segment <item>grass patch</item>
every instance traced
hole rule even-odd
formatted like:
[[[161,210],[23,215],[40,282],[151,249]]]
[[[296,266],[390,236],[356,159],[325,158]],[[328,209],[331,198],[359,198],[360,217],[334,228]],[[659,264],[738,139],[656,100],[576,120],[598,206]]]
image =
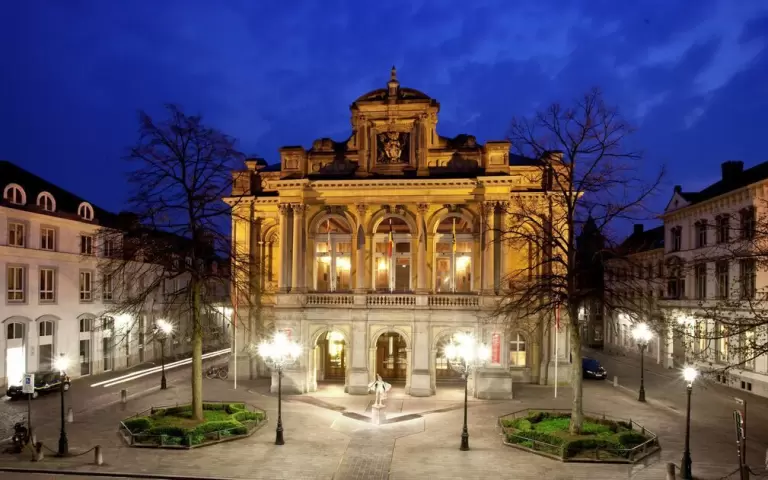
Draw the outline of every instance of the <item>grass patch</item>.
[[[256,427],[264,418],[263,412],[252,412],[247,410],[244,404],[240,403],[221,404],[215,403],[203,403],[203,410],[204,421],[193,420],[191,404],[155,410],[151,415],[143,417],[134,417],[124,420],[123,424],[133,434],[135,443],[142,444],[152,444],[162,446],[171,446],[176,445],[191,446],[227,437],[247,434],[249,430]]]
[[[581,434],[573,434],[569,433],[570,413],[531,411],[527,416],[513,419],[501,419],[508,442],[567,459],[588,458],[598,460],[612,460],[631,457],[630,450],[652,438],[642,432],[634,431],[630,423],[588,417],[584,418]]]

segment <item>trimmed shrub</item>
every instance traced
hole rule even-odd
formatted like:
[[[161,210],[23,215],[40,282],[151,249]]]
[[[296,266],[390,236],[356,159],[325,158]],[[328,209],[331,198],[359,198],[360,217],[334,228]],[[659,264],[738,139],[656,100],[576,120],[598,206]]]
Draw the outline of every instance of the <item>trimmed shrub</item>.
[[[155,414],[158,415],[178,415],[184,413],[191,413],[192,409],[191,405],[184,405],[182,406],[171,407],[164,410],[157,411]]]
[[[203,403],[203,409],[206,410],[225,410],[226,412],[227,408],[232,404],[216,403]]]
[[[263,416],[260,412],[239,411],[231,415],[233,419],[239,422],[250,421],[248,420],[254,421],[258,421],[262,420]]]
[[[633,431],[628,431],[622,433],[618,435],[618,441],[622,447],[630,449],[634,447],[643,443],[648,440],[645,436],[637,432]]]
[[[148,430],[152,427],[152,423],[150,419],[146,417],[135,417],[123,421],[123,423],[129,431],[133,434],[143,432]]]
[[[608,427],[612,433],[616,433],[619,431],[620,427],[619,423],[615,421],[606,419],[599,418],[597,419],[593,419],[594,423],[596,423],[600,425],[603,425]]]
[[[157,426],[149,429],[147,433],[151,435],[164,435],[172,437],[182,437],[188,434],[190,432],[186,429],[181,427],[171,426]]]
[[[609,440],[596,438],[587,438],[585,439],[579,439],[568,442],[565,448],[565,458],[569,458],[575,456],[584,451],[599,449],[610,450],[612,454],[614,450],[621,449],[621,446],[616,443]]]
[[[617,421],[618,425],[621,427],[631,431],[633,427],[631,421]]]
[[[228,420],[226,421],[222,421],[210,422],[202,424],[195,428],[191,433],[200,434],[205,434],[214,432],[219,431],[232,429],[233,430],[246,430],[245,434],[248,431],[238,422],[234,420]]]
[[[227,413],[232,414],[234,414],[241,411],[245,411],[246,409],[244,404],[240,403],[234,403],[226,405],[226,409]]]

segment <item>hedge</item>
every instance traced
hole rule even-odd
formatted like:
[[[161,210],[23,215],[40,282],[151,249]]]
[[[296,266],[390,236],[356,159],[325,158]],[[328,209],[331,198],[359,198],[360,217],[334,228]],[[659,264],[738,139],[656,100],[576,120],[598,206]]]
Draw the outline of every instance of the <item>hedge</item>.
[[[145,431],[152,427],[152,423],[150,419],[146,417],[136,417],[134,418],[126,419],[123,423],[126,427],[131,433],[137,433]]]

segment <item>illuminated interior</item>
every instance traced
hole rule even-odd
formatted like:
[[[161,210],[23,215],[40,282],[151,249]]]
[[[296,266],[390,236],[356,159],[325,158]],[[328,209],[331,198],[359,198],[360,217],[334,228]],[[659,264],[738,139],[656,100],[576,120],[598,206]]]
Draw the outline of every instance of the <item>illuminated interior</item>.
[[[315,249],[316,262],[314,266],[315,290],[323,292],[338,291],[351,291],[351,254],[352,250],[351,233],[347,225],[337,218],[329,218],[320,223],[316,236]]]
[[[6,350],[6,368],[8,383],[10,385],[21,385],[25,371],[25,350],[23,346],[18,347],[8,347]]]

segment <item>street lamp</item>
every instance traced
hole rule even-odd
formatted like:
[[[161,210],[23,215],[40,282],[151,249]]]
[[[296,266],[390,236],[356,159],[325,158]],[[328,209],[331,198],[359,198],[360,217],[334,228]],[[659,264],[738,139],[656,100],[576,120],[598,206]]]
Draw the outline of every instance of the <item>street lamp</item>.
[[[54,361],[54,368],[60,372],[60,387],[61,409],[61,425],[59,442],[58,447],[58,456],[64,456],[68,454],[68,441],[66,433],[65,420],[65,399],[64,401],[66,373],[65,372],[68,366],[68,358],[61,356]]]
[[[258,347],[258,353],[262,357],[269,368],[277,371],[278,377],[278,413],[275,445],[284,445],[282,420],[281,417],[281,395],[283,371],[285,367],[294,364],[298,359],[301,354],[302,348],[298,343],[291,341],[285,333],[281,332],[277,332],[274,336],[271,342],[262,342]]]
[[[156,335],[158,335],[160,339],[161,349],[161,389],[167,389],[167,384],[165,372],[165,363],[164,361],[165,357],[164,352],[166,340],[173,330],[173,325],[169,322],[160,318],[156,323]]]
[[[697,377],[699,372],[693,367],[685,367],[683,371],[683,377],[687,383],[687,404],[686,423],[685,448],[682,459],[681,470],[681,478],[684,480],[692,480],[692,475],[690,451],[689,445],[690,435],[690,422],[691,400],[692,386],[694,381]]]
[[[638,400],[641,402],[645,402],[644,376],[644,351],[646,350],[647,346],[653,335],[653,333],[645,323],[641,323],[633,328],[632,333],[633,338],[636,340],[640,353],[640,383],[639,396]]]
[[[471,372],[484,364],[488,360],[490,353],[487,346],[477,344],[473,335],[467,334],[459,334],[453,337],[452,342],[445,347],[445,355],[452,369],[461,374],[465,382],[464,409],[464,415],[460,451],[469,451],[467,417],[468,379]]]

